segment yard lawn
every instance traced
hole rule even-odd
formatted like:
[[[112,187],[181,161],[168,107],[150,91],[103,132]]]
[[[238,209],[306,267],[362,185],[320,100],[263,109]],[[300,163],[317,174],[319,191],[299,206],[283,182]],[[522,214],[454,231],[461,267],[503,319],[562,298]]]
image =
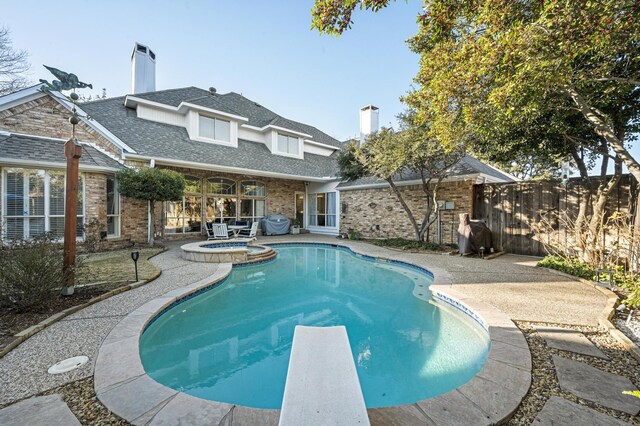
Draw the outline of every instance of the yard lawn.
[[[105,252],[84,254],[79,256],[81,265],[77,272],[77,285],[85,285],[94,283],[103,282],[112,285],[111,289],[116,287],[120,284],[135,282],[135,276],[134,263],[131,257],[131,250],[118,250]],[[150,257],[159,253],[165,249],[161,248],[145,248],[140,250],[140,257],[138,261],[138,272],[139,280],[147,280],[152,278],[159,272],[159,268],[156,267],[148,261]]]
[[[0,350],[13,340],[15,334],[42,321],[52,315],[68,308],[85,303],[91,299],[114,289],[135,282],[134,264],[131,258],[131,250],[117,250],[107,252],[83,254],[79,256],[81,267],[77,270],[76,280],[77,288],[72,296],[55,295],[46,305],[26,311],[17,312],[9,308],[0,308]],[[138,261],[138,270],[139,280],[147,280],[156,276],[161,270],[149,262],[149,258],[163,251],[163,248],[146,248],[140,250],[140,257]]]

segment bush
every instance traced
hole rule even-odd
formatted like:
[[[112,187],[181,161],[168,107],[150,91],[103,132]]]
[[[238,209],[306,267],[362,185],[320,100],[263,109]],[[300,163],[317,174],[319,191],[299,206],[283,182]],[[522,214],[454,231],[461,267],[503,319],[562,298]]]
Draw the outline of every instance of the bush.
[[[589,280],[593,280],[595,276],[595,271],[588,264],[577,259],[566,259],[560,256],[548,255],[538,263],[538,266],[556,270],[575,276]]]
[[[439,244],[430,242],[411,240],[400,238],[389,238],[391,239],[372,240],[371,242],[375,245],[386,247],[396,248],[404,250],[414,250],[437,251],[448,251],[458,248],[456,244]]]
[[[0,248],[0,305],[9,306],[19,310],[40,306],[44,304],[64,286],[65,276],[63,269],[63,254],[60,245],[56,243],[49,233],[34,237],[30,241],[20,240],[14,240]]]

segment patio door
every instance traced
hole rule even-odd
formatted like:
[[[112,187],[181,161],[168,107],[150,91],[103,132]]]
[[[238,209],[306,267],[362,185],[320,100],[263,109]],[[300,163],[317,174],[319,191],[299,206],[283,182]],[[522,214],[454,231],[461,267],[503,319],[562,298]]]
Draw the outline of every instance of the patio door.
[[[300,224],[301,229],[305,226],[304,216],[305,194],[301,192],[295,192],[295,216]]]

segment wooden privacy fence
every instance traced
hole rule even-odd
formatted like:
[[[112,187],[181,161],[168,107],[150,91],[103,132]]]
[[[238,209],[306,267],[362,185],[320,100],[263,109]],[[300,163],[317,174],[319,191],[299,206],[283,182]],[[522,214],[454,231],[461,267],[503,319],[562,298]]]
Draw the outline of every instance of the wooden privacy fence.
[[[579,178],[573,178],[565,188],[559,181],[542,181],[507,183],[497,183],[474,185],[473,196],[473,219],[484,221],[493,232],[494,247],[505,252],[517,254],[543,256],[547,254],[542,243],[535,238],[533,224],[539,222],[543,214],[551,212],[566,213],[573,219],[577,216],[581,199],[586,195],[586,189],[582,186]],[[635,211],[637,184],[629,174],[623,175],[619,183],[610,195],[606,208],[607,218],[614,210],[629,213]],[[595,188],[600,182],[600,177],[591,177]],[[562,224],[558,223],[557,227],[562,231]]]

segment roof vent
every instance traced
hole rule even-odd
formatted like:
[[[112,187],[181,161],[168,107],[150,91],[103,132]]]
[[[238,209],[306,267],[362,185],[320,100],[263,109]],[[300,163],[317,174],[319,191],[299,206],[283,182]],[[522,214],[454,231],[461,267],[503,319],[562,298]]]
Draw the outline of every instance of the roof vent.
[[[208,90],[210,94],[215,94],[216,92],[216,88],[214,87],[209,87],[209,90]]]

